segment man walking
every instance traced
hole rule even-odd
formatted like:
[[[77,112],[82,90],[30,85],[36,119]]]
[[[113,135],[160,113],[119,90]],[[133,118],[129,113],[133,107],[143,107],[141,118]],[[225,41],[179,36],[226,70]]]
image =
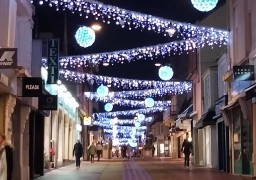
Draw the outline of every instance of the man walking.
[[[189,167],[189,162],[190,154],[192,150],[192,143],[190,142],[186,139],[185,139],[182,145],[181,151],[183,152],[185,157],[184,158],[184,167]]]
[[[82,145],[78,139],[77,142],[74,146],[73,152],[73,156],[75,156],[76,164],[76,168],[80,168],[80,158],[82,157],[83,153],[83,149]]]

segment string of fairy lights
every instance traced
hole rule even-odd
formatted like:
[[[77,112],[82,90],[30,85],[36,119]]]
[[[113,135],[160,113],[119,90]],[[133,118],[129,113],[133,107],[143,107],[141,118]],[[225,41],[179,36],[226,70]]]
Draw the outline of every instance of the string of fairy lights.
[[[109,133],[113,139],[113,144],[117,143],[136,143],[136,138],[143,135],[146,129],[143,123],[151,122],[153,118],[146,115],[164,111],[171,106],[171,101],[154,101],[152,97],[187,93],[192,91],[192,82],[186,81],[154,81],[120,78],[77,72],[76,69],[80,67],[90,67],[97,66],[103,63],[111,64],[137,61],[140,60],[154,60],[160,57],[164,58],[173,55],[179,55],[186,52],[193,51],[197,48],[202,48],[206,46],[211,46],[211,47],[227,45],[229,33],[224,30],[208,27],[194,25],[161,18],[124,9],[110,5],[106,5],[97,1],[79,0],[37,0],[40,5],[46,4],[59,10],[68,10],[86,18],[92,17],[105,23],[111,24],[130,29],[145,30],[166,36],[176,37],[176,40],[168,43],[117,51],[85,55],[68,56],[59,58],[59,73],[60,77],[68,81],[79,83],[83,83],[87,81],[92,84],[96,83],[99,87],[96,92],[86,92],[82,95],[88,99],[105,103],[105,110],[109,112],[95,113],[92,116],[95,120],[92,125],[98,125],[103,127],[105,133]],[[141,109],[136,109],[124,111],[112,111],[113,105],[136,107]],[[129,91],[108,92],[107,86],[125,89]],[[120,116],[132,116],[132,119],[116,119]],[[47,68],[47,59],[43,58],[42,61],[43,66]]]
[[[112,98],[108,96],[106,97],[100,97],[96,94],[95,93],[85,92],[84,95],[87,99],[93,100],[99,102],[112,103],[113,105],[128,106],[133,107],[137,107],[141,108],[145,107],[145,102],[140,100],[132,100],[128,99],[116,98],[112,97]],[[169,106],[171,105],[171,101],[154,101],[154,105],[155,107],[162,106]]]
[[[228,36],[228,32],[223,30],[201,26],[193,25],[189,23],[183,23],[154,16],[146,14],[136,12],[124,9],[114,6],[110,5],[106,5],[102,3],[96,1],[76,0],[40,0],[36,1],[41,5],[47,3],[51,7],[55,7],[57,11],[62,10],[68,10],[74,13],[77,12],[81,16],[88,18],[91,16],[95,17],[95,20],[100,20],[105,23],[117,25],[123,28],[133,29],[146,30],[154,32],[159,34],[168,35],[168,31],[173,28],[177,33],[180,36],[184,39],[196,37],[220,37],[224,38]]]
[[[192,51],[197,48],[201,48],[207,45],[212,47],[226,45],[228,41],[227,37],[223,38],[219,38],[211,37],[205,38],[204,36],[199,38],[193,38],[186,40],[178,41],[162,44],[157,45],[138,48],[130,49],[119,51],[109,52],[94,54],[84,55],[72,56],[60,57],[59,64],[61,69],[74,68],[85,66],[85,67],[90,66],[97,66],[102,63],[106,63],[111,64],[118,63],[131,62],[141,60],[154,60],[160,57],[164,58],[173,55],[179,55],[185,52]],[[44,57],[42,61],[44,66],[46,66],[47,60]]]
[[[112,98],[129,99],[144,99],[147,97],[162,97],[166,95],[173,95],[186,93],[191,92],[192,87],[191,86],[187,86],[183,89],[179,88],[181,89],[178,91],[176,90],[178,89],[173,86],[168,86],[170,87],[160,88],[151,89],[137,90],[118,91],[113,91],[108,93],[108,97]],[[98,96],[96,92],[84,92],[85,96]]]

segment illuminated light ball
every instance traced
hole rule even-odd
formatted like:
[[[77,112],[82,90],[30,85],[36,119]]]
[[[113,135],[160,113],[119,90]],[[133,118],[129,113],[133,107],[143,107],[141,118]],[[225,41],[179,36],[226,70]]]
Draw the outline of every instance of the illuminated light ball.
[[[106,97],[108,95],[109,91],[108,87],[104,86],[105,85],[101,85],[97,88],[97,92],[96,90],[98,96],[101,97]]]
[[[109,112],[112,111],[113,107],[114,106],[110,103],[106,103],[104,107],[105,111]]]
[[[80,26],[76,32],[75,37],[77,42],[80,46],[85,48],[91,46],[95,41],[95,33],[91,28],[84,26],[81,27]]]
[[[172,68],[168,66],[163,66],[159,68],[159,73],[158,71],[159,76],[161,79],[167,81],[165,80],[170,80],[173,76],[174,73]]]
[[[143,114],[139,114],[138,116],[138,120],[143,121],[145,119],[145,115]]]
[[[146,98],[145,101],[145,103],[146,107],[150,108],[154,106],[154,99],[149,97],[150,98]]]
[[[218,2],[218,0],[191,0],[191,2],[194,7],[195,8],[200,11],[205,12],[209,11],[215,8]]]
[[[141,122],[136,121],[134,125],[135,125],[136,128],[139,128],[141,124],[139,123]]]

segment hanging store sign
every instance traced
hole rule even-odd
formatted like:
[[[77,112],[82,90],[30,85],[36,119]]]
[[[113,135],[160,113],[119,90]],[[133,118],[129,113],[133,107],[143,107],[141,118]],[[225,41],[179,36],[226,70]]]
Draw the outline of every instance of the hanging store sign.
[[[17,66],[17,48],[0,48],[0,69],[9,69],[16,68]]]
[[[57,110],[58,108],[58,96],[56,95],[43,95],[39,97],[38,108],[40,110]]]
[[[246,65],[242,66],[233,66],[234,81],[253,81],[255,79],[254,76],[254,66],[252,65]]]
[[[213,118],[213,119],[217,119],[217,118],[221,117],[222,113],[221,107],[226,106],[228,103],[228,97],[229,96],[225,95],[221,97],[215,102],[215,114],[216,114]]]
[[[26,78],[22,78],[22,96],[25,97],[40,97],[42,94],[43,82],[42,78],[36,77],[24,77]]]
[[[58,63],[59,57],[59,39],[48,39],[48,58],[47,62],[48,66],[48,73],[47,84],[57,84],[57,83],[59,76],[59,61]]]

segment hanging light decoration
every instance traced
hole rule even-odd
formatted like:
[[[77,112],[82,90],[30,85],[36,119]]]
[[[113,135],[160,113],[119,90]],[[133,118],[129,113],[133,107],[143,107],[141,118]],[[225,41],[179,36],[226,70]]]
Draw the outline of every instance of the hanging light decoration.
[[[87,99],[94,100],[94,101],[103,102],[107,103],[105,106],[107,105],[109,107],[111,106],[108,103],[112,103],[111,104],[113,109],[113,106],[114,104],[122,106],[138,107],[142,108],[146,106],[145,105],[144,101],[140,100],[133,100],[118,98],[107,96],[103,97],[99,96],[98,95],[97,93],[85,92],[84,95]],[[164,106],[169,106],[171,105],[171,101],[155,101],[154,104],[155,107]],[[112,110],[111,108],[110,112]]]
[[[150,31],[167,36],[170,29],[174,29],[178,35],[184,38],[189,38],[209,35],[210,37],[213,36],[218,35],[226,31],[224,31],[207,27],[198,26],[166,19],[157,17],[150,15],[127,10],[114,6],[110,5],[106,5],[97,1],[93,1],[87,2],[89,1],[75,0],[39,0],[40,5],[47,3],[50,7],[54,7],[58,10],[69,10],[74,13],[75,12],[79,12],[80,16],[84,16],[85,18],[89,18],[89,16],[95,17],[95,20],[100,20],[105,23],[110,24],[110,23],[114,24],[123,28],[127,27],[129,29],[147,30]],[[214,0],[196,0],[199,2],[214,2]],[[206,4],[209,6],[212,4]]]
[[[146,107],[151,108],[153,107],[155,102],[153,98],[149,97],[145,99],[145,103]]]
[[[145,115],[143,114],[139,114],[138,117],[139,122],[140,121],[144,121],[145,119]]]
[[[101,85],[97,88],[97,92],[96,90],[98,96],[100,97],[104,97],[108,95],[109,91],[108,87],[103,85]]]
[[[131,110],[120,111],[116,111],[100,113],[93,113],[93,115],[91,115],[95,118],[93,119],[97,119],[99,117],[103,118],[105,117],[109,117],[126,116],[133,116],[137,114],[137,113],[144,114],[150,114],[158,112],[162,112],[166,110],[169,107],[165,106],[162,106],[164,107],[157,107],[147,108]]]
[[[60,68],[65,69],[70,67],[75,68],[83,66],[87,67],[88,66],[97,66],[101,64],[101,63],[106,64],[122,63],[127,62],[131,62],[141,60],[154,60],[160,57],[168,57],[172,55],[179,55],[185,52],[193,51],[197,48],[202,48],[207,45],[212,47],[217,46],[221,47],[223,45],[227,45],[228,37],[224,36],[220,36],[216,35],[217,36],[198,38],[191,38],[187,40],[175,41],[168,43],[136,48],[118,51],[93,54],[85,55],[72,56],[60,57],[59,60]],[[43,66],[47,66],[47,59],[43,57]]]
[[[134,125],[136,128],[139,128],[141,124],[140,123],[139,121],[136,121]]]
[[[85,48],[91,46],[95,41],[95,33],[91,28],[84,26],[80,27],[79,27],[75,34],[75,37],[77,42],[80,46]]]
[[[194,7],[195,8],[200,11],[205,12],[211,11],[211,10],[215,8],[218,2],[218,0],[191,0],[191,2]]]
[[[105,111],[109,112],[112,111],[113,107],[113,104],[111,103],[106,103],[104,107]]]
[[[148,89],[142,90],[137,90],[121,91],[109,92],[109,98],[113,98],[128,99],[145,99],[145,98],[150,96],[151,97],[162,96],[170,94],[176,95],[177,94],[181,94],[191,92],[192,88],[189,82],[182,82],[178,83],[178,82],[172,86],[171,86],[163,88]],[[89,97],[87,98],[93,99],[93,97],[97,97],[97,94],[93,92],[84,92],[84,96]]]
[[[174,72],[173,74],[173,69],[169,66],[163,66],[159,68],[159,70],[158,74],[161,79],[166,81],[170,80],[173,76]]]

